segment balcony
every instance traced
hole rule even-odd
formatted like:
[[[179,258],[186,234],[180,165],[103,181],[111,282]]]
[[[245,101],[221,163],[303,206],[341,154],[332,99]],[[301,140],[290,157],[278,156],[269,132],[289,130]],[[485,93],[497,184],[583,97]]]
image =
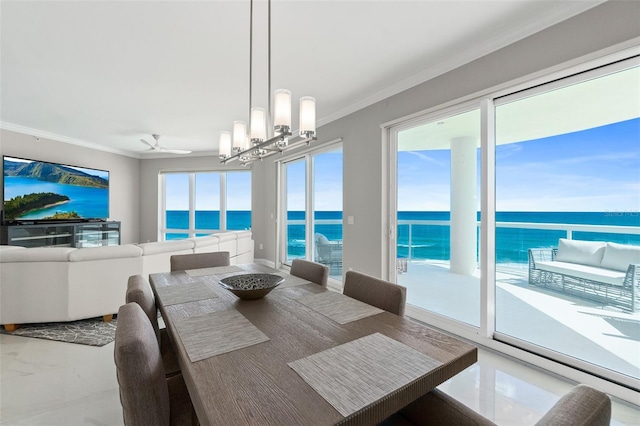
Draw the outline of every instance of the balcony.
[[[559,237],[601,241],[615,241],[640,245],[640,227],[514,222],[497,222],[496,227],[496,247],[499,252],[504,236],[509,234],[511,244],[517,241],[517,247],[510,247],[511,255],[508,261],[496,262],[495,330],[501,334],[578,359],[628,377],[632,382],[640,379],[640,312],[632,313],[612,306],[528,284],[527,251],[529,247],[528,239],[532,232],[544,235],[556,244]],[[397,282],[407,287],[407,303],[422,310],[478,327],[480,323],[480,283],[481,271],[476,270],[472,276],[450,273],[448,260],[416,258],[416,252],[425,248],[424,239],[425,231],[439,234],[448,233],[449,221],[416,221],[398,220],[400,240],[399,249],[401,264],[406,262],[406,272],[398,274]],[[432,252],[440,250],[442,258],[448,256],[449,247],[431,247]]]

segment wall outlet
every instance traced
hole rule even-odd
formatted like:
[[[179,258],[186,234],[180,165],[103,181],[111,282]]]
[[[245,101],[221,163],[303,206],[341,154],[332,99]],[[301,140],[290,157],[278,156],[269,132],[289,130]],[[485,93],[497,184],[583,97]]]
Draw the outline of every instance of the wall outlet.
[[[259,249],[262,250],[263,249],[263,245],[261,242],[259,245]]]

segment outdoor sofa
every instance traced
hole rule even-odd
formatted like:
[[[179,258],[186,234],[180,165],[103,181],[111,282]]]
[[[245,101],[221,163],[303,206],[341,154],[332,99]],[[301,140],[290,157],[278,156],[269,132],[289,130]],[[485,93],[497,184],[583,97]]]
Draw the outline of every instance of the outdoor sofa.
[[[640,246],[605,242],[574,240],[560,238],[557,248],[529,248],[529,284],[541,286],[577,296],[627,311],[635,312],[640,310]]]

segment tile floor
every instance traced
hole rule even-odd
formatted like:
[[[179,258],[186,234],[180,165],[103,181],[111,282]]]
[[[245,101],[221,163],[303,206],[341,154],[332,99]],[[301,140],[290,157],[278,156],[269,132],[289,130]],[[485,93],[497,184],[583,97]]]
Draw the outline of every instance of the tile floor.
[[[6,335],[0,335],[0,425],[62,425],[66,426],[85,425],[123,425],[113,359],[113,343],[100,347],[93,347]],[[572,384],[557,377],[489,351],[480,350],[479,362],[445,383],[440,388],[500,425],[532,425],[552,406],[559,397],[570,389]],[[614,400],[612,425],[640,425],[640,407],[631,405]]]

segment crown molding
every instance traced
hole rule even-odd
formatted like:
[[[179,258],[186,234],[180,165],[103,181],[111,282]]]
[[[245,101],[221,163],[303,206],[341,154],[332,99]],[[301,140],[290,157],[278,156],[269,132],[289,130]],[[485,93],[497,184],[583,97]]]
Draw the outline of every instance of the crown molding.
[[[0,121],[0,129],[6,130],[52,140],[92,149],[111,153],[139,159],[143,157],[137,153],[133,153],[129,151],[121,150],[75,138],[57,134],[6,122]]]

